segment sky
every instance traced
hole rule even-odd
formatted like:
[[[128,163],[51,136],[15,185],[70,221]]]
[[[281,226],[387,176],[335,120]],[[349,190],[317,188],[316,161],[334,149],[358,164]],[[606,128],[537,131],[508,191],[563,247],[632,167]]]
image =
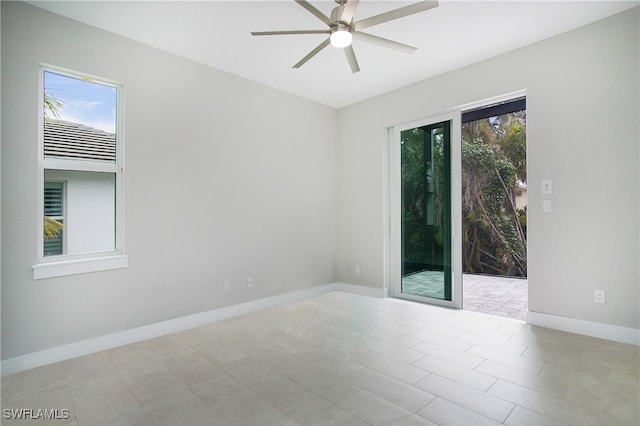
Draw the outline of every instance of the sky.
[[[63,120],[83,124],[87,126],[113,133],[115,133],[116,121],[116,106],[117,92],[115,87],[45,71],[44,77],[44,88],[46,96],[51,96],[65,104],[59,112],[59,118]],[[51,113],[47,112],[48,116],[53,117]]]

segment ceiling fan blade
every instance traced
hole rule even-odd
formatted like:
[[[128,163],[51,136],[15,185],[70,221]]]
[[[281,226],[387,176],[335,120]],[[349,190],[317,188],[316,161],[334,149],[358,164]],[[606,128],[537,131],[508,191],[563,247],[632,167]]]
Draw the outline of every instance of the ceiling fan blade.
[[[295,0],[295,1],[315,16],[328,26],[332,26],[334,24],[330,19],[330,18],[325,15],[308,2],[305,0]]]
[[[250,32],[254,36],[279,35],[289,35],[312,34],[329,34],[331,30],[301,30],[279,31],[272,31],[254,32]]]
[[[353,37],[358,40],[378,45],[384,47],[389,48],[406,53],[411,54],[417,50],[417,48],[412,46],[397,42],[370,34],[358,31],[353,33]]]
[[[359,0],[348,0],[344,7],[340,21],[347,24],[350,24],[352,20],[357,6],[358,6]]]
[[[354,74],[360,71],[360,69],[352,45],[343,48],[343,49],[352,71]]]
[[[434,8],[438,6],[438,1],[434,0],[427,0],[409,5],[390,11],[351,23],[354,31],[357,31],[376,25],[393,20],[421,12]]]
[[[330,40],[331,39],[327,38],[298,62],[291,68],[299,68],[318,53],[323,49],[330,44]]]

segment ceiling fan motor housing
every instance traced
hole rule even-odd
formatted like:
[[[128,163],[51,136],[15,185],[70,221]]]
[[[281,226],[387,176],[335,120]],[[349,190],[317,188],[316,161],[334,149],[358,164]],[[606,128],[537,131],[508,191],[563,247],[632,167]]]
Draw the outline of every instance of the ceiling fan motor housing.
[[[351,23],[347,22],[342,22],[341,19],[345,7],[342,3],[340,5],[334,8],[331,13],[330,18],[332,22],[336,25],[340,24],[341,23],[347,26]]]

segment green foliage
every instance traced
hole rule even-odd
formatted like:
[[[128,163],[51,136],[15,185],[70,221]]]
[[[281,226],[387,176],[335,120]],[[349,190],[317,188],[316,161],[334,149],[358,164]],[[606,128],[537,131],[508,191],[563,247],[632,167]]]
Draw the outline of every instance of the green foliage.
[[[483,273],[497,275],[526,276],[526,209],[515,209],[516,180],[526,181],[526,125],[522,114],[516,113],[501,117],[500,124],[492,125],[488,119],[463,124],[462,165],[462,178],[463,238],[463,271],[470,273]]]
[[[498,117],[494,117],[494,123],[492,124],[489,119],[482,119],[462,124],[462,138],[464,141],[482,143],[488,145],[493,151],[500,151],[515,167],[517,179],[526,183],[526,111],[519,111]]]
[[[428,183],[426,166],[424,156],[423,141],[424,133],[422,129],[414,129],[402,133],[402,193],[403,215],[402,219],[403,227],[403,239],[405,263],[410,264],[418,264],[426,255],[424,249],[426,245],[426,235],[423,230],[426,219],[426,204],[425,195]]]
[[[527,206],[523,206],[525,207],[521,209],[517,209],[517,213],[518,221],[520,226],[524,241],[526,242],[527,236]]]
[[[526,166],[526,127],[521,121],[515,121],[510,127],[503,138],[498,141],[504,154],[511,162],[514,165],[518,179],[523,182],[526,182],[527,177]]]
[[[526,182],[526,117],[524,111],[506,115],[493,120],[485,119],[463,124],[462,132],[462,166],[463,272],[515,276],[527,276],[526,243],[526,209],[517,209],[515,205],[517,180]],[[441,194],[447,189],[444,173],[444,144],[442,135],[435,133],[430,158],[425,158],[425,134],[422,128],[402,132],[402,208],[404,273],[420,270],[426,260],[442,255],[444,248],[444,213],[443,198],[432,194]]]
[[[444,142],[441,130],[436,130],[433,135],[426,135],[422,127],[402,132],[402,202],[403,252],[405,273],[423,269],[427,266],[432,267],[437,267],[443,263],[444,239],[444,208],[441,197],[433,194],[441,194],[446,183],[443,173],[444,163]],[[433,136],[432,152],[429,158],[425,158],[425,137],[430,141]]]

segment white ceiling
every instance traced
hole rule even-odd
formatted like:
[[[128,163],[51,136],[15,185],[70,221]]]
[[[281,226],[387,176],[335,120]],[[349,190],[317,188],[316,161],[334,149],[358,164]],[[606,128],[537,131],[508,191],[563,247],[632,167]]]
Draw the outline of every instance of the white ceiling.
[[[337,108],[512,50],[595,21],[638,5],[639,1],[464,1],[441,0],[438,8],[368,28],[369,33],[418,47],[417,51],[411,55],[355,40],[353,45],[362,72],[352,74],[343,52],[330,45],[299,69],[290,68],[324,39],[325,35],[272,36],[252,37],[250,31],[305,29],[326,29],[325,24],[292,0],[170,2],[169,1],[33,1],[33,5],[227,72]],[[361,0],[354,17],[358,20],[409,4],[416,1]],[[308,0],[328,16],[336,3],[327,0]]]

